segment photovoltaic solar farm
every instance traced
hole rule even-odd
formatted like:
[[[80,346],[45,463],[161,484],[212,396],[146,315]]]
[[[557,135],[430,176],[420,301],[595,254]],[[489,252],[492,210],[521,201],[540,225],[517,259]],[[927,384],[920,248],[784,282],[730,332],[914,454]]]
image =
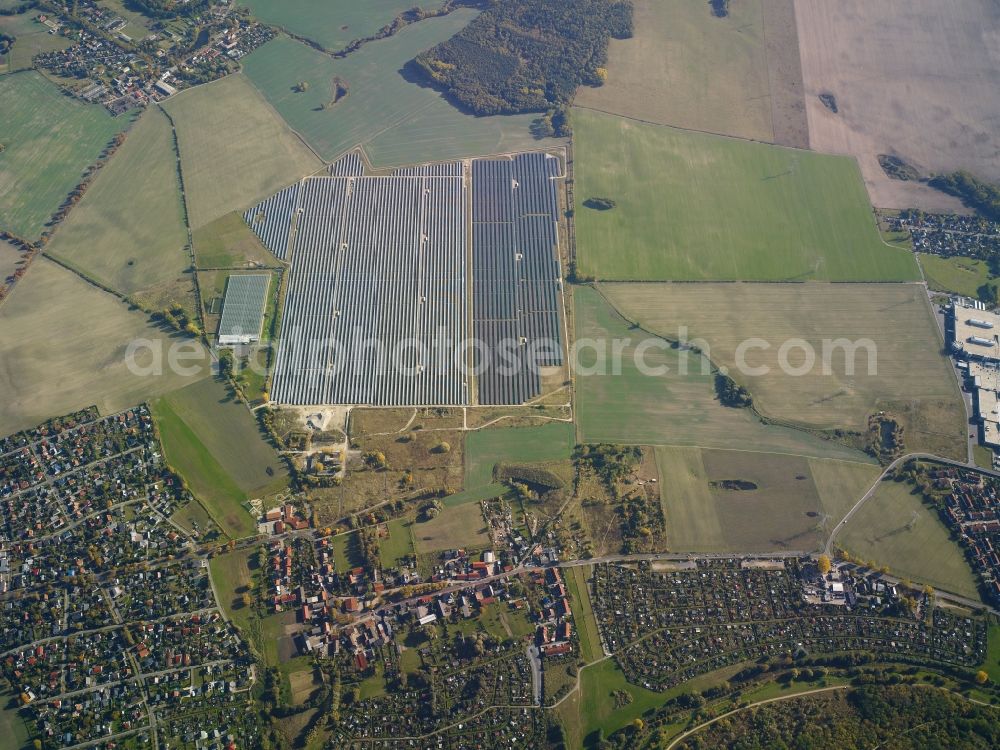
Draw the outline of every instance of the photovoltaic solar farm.
[[[541,394],[540,367],[562,365],[557,180],[561,175],[560,159],[541,153],[400,168],[387,175],[367,175],[360,155],[354,151],[333,164],[327,174],[310,177],[274,195],[245,213],[247,223],[275,255],[291,263],[271,395],[276,404],[449,405],[522,403]]]
[[[559,176],[559,160],[538,152],[500,160],[474,160],[473,165],[473,326],[476,339],[486,344],[487,351],[493,354],[487,361],[477,361],[479,402],[487,404],[518,404],[538,396],[541,390],[538,367],[562,365],[559,309],[560,305],[559,268],[556,251],[557,243],[558,202],[552,180]],[[497,357],[509,350],[511,357]],[[507,364],[516,357],[517,367]]]

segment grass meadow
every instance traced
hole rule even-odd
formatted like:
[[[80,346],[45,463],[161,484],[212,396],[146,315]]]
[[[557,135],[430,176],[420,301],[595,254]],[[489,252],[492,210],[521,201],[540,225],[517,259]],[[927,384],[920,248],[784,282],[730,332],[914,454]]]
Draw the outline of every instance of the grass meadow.
[[[8,55],[0,55],[0,73],[15,72],[32,68],[34,55],[65,49],[74,42],[58,34],[50,34],[48,28],[34,20],[37,13],[29,12],[8,16],[0,16],[0,34],[16,37],[16,42]],[[17,6],[22,3],[18,0]]]
[[[89,105],[65,95],[38,73],[32,71],[0,76],[0,99],[3,103],[4,123],[2,141],[5,148],[0,154],[0,227],[26,238],[37,239],[49,219],[79,182],[85,169],[94,163],[115,134],[128,125],[128,116],[114,118],[100,105]]]
[[[978,289],[984,285],[990,285],[996,288],[1000,287],[997,278],[990,270],[989,265],[986,261],[965,257],[955,256],[947,258],[928,254],[920,254],[918,258],[929,288],[933,290],[960,294],[975,299],[979,297]]]
[[[376,167],[492,153],[526,147],[537,142],[528,131],[535,114],[503,117],[475,117],[461,113],[433,89],[407,80],[402,70],[419,53],[454,35],[475,17],[476,11],[462,8],[446,16],[410,24],[393,36],[367,44],[347,58],[336,60],[283,35],[260,48],[243,60],[246,75],[281,115],[326,161],[361,143]],[[349,86],[349,93],[335,104],[330,104],[334,78],[338,77]],[[300,90],[298,83],[308,83],[307,91]]]
[[[958,542],[953,540],[934,508],[924,503],[914,484],[889,480],[882,483],[876,492],[852,518],[837,537],[837,544],[861,559],[888,566],[891,574],[979,600],[974,575]]]
[[[256,534],[256,521],[242,505],[249,498],[267,496],[288,487],[287,471],[273,448],[265,442],[253,417],[244,406],[230,395],[225,385],[213,379],[207,379],[156,400],[152,406],[167,461],[188,483],[192,492],[227,535],[238,538]]]
[[[387,524],[389,536],[381,538],[379,544],[379,555],[382,566],[386,568],[396,567],[401,559],[413,554],[414,548],[412,529],[412,522],[407,519],[395,519]]]
[[[576,377],[576,412],[579,442],[607,442],[638,445],[662,445],[725,448],[743,447],[765,453],[788,453],[810,457],[866,460],[859,452],[801,430],[762,423],[749,409],[735,409],[721,405],[715,395],[714,376],[707,360],[697,354],[681,352],[667,346],[651,348],[644,352],[645,363],[652,368],[668,367],[663,376],[644,375],[636,365],[636,345],[648,335],[632,329],[594,288],[582,287],[573,291],[576,339],[588,338],[607,342],[607,356],[585,347],[580,351]],[[623,342],[620,372],[616,373],[611,362],[612,343],[615,339]],[[682,374],[685,360],[688,372]]]
[[[587,581],[592,573],[592,566],[575,566],[563,569],[567,590],[572,600],[572,607],[580,645],[581,658],[588,664],[603,658],[603,649],[601,645],[600,634],[591,603]]]
[[[303,0],[248,0],[247,5],[258,20],[266,24],[279,27],[298,36],[309,39],[332,51],[340,50],[354,40],[370,36],[389,23],[398,15],[414,7],[412,0],[366,0],[362,3],[355,0],[326,0],[320,3]],[[433,1],[420,7],[433,9],[441,5],[441,0]]]
[[[181,388],[206,375],[185,376],[173,373],[165,366],[162,375],[135,374],[125,365],[129,342],[146,339],[161,347],[165,357],[170,345],[183,340],[151,326],[146,315],[136,311],[44,257],[37,258],[24,278],[20,280],[0,308],[0,394],[5,394],[0,405],[0,434],[8,434],[55,416],[94,404],[106,415]],[[135,363],[145,368],[155,363],[147,350],[140,350]],[[201,363],[208,363],[208,353],[198,344],[188,339],[186,344],[202,354]]]
[[[582,275],[604,280],[765,281],[899,281],[920,279],[912,253],[882,244],[856,162],[851,159],[644,124],[576,108],[573,112],[578,269]],[[608,211],[585,208],[584,201],[596,197],[609,198],[618,204]]]
[[[429,521],[416,521],[410,528],[417,553],[425,554],[453,548],[479,549],[490,547],[490,539],[479,503],[468,503],[455,507],[448,508]]]
[[[178,136],[190,224],[194,230],[233,211],[246,209],[284,187],[322,168],[322,163],[286,125],[243,75],[237,74],[179,93],[163,105],[174,121]]]
[[[823,546],[828,531],[863,494],[878,475],[878,467],[871,464],[821,460],[781,454],[763,454],[745,451],[686,448],[657,448],[656,458],[661,481],[661,501],[666,522],[668,545],[671,550],[698,552],[813,550]],[[726,490],[715,484],[723,480],[744,480],[758,485],[756,490]]]
[[[568,423],[552,423],[537,427],[485,429],[467,432],[465,447],[465,490],[487,486],[493,483],[493,471],[496,464],[507,462],[542,462],[569,458],[574,445],[573,426]]]
[[[202,268],[241,268],[251,263],[269,266],[276,266],[280,263],[263,245],[245,222],[241,214],[233,212],[219,218],[193,232],[193,242],[197,267]]]
[[[171,127],[162,111],[151,107],[134,125],[125,142],[63,223],[46,250],[108,286],[124,294],[129,294],[177,279],[191,264],[185,247],[187,240]]]
[[[906,444],[909,450],[923,449],[946,456],[965,457],[964,411],[959,390],[923,285],[912,284],[615,284],[601,285],[600,289],[625,317],[657,335],[677,339],[683,326],[689,340],[703,339],[713,362],[729,368],[732,377],[750,390],[756,407],[766,416],[809,428],[866,431],[868,416],[882,408],[899,417],[906,429]],[[815,364],[800,376],[782,368],[781,347],[793,339],[808,342],[815,354]],[[824,373],[822,353],[824,342],[870,342],[853,356],[853,373],[843,349],[835,350]],[[797,347],[786,354],[792,368],[806,365],[806,355]],[[737,352],[742,343],[754,339],[764,342],[744,352],[745,368],[738,367]],[[761,374],[749,374],[759,367],[769,368]]]
[[[661,124],[769,141],[773,138],[768,72],[764,40],[764,15],[760,0],[731,3],[727,19],[715,18],[709,4],[679,0],[637,0],[634,4],[634,36],[626,40],[611,40],[607,63],[608,79],[601,88],[581,87],[574,101],[577,105]]]

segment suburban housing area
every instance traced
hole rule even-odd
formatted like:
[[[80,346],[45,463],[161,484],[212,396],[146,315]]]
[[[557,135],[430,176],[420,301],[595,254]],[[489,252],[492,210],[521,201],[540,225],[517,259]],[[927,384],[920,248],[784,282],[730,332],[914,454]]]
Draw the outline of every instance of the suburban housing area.
[[[990,0],[711,0],[75,0],[0,0],[0,746],[16,750],[478,748],[619,749],[1000,747],[1000,163],[996,146],[999,8]]]

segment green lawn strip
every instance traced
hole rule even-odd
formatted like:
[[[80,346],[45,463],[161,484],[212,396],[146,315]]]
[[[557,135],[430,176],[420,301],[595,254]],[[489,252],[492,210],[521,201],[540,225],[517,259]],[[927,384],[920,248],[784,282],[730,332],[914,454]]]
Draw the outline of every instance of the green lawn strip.
[[[1000,683],[1000,624],[994,623],[989,626],[987,651],[986,658],[981,668],[988,673],[991,683],[996,684]]]
[[[580,644],[582,658],[588,663],[594,662],[604,656],[600,640],[599,631],[593,611],[586,580],[591,570],[591,566],[576,566],[562,569],[571,599],[575,623]]]
[[[477,502],[481,500],[487,500],[505,495],[508,491],[507,486],[499,483],[492,483],[487,485],[473,488],[449,496],[443,500],[443,504],[447,507],[453,507],[463,505],[472,502]]]
[[[583,275],[605,280],[766,281],[907,281],[921,278],[913,254],[884,244],[881,240],[857,163],[848,157],[827,155],[635,122],[586,110],[573,110],[578,269]],[[606,211],[587,207],[586,201],[593,198],[610,198],[616,205]]]
[[[236,538],[254,535],[257,531],[254,521],[241,504],[248,498],[207,449],[198,436],[174,411],[167,398],[161,398],[152,403],[152,412],[157,424],[167,463],[187,481],[193,494],[203,505],[216,524],[229,536]]]

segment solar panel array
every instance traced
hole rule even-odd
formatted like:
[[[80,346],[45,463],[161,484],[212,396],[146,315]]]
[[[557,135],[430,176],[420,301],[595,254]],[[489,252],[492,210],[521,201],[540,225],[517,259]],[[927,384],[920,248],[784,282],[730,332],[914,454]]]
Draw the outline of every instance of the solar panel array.
[[[298,206],[298,197],[300,185],[296,183],[256,205],[244,214],[245,221],[255,233],[267,249],[280,259],[286,258],[289,235],[292,218]]]
[[[457,177],[444,178],[421,175],[389,177],[313,177],[302,182],[297,228],[272,390],[274,401],[290,404],[319,404],[330,403],[388,405],[421,404],[460,405],[470,401],[464,373],[456,364],[468,332],[466,268],[468,211],[461,172]]]
[[[399,168],[392,172],[392,176],[428,176],[451,177],[461,177],[463,173],[463,167],[461,162],[448,162]]]
[[[560,317],[560,273],[557,248],[558,206],[555,178],[560,174],[559,160],[537,152],[499,159],[480,159],[473,161],[473,327],[475,338],[485,346],[476,359],[479,404],[520,404],[541,394],[540,367],[563,364]]]
[[[362,176],[364,173],[364,163],[360,154],[358,151],[351,151],[341,157],[329,166],[329,175],[334,176],[348,177],[355,176]]]
[[[218,336],[220,344],[244,343],[259,340],[263,322],[265,301],[270,280],[270,274],[234,274],[229,276],[227,281]]]

